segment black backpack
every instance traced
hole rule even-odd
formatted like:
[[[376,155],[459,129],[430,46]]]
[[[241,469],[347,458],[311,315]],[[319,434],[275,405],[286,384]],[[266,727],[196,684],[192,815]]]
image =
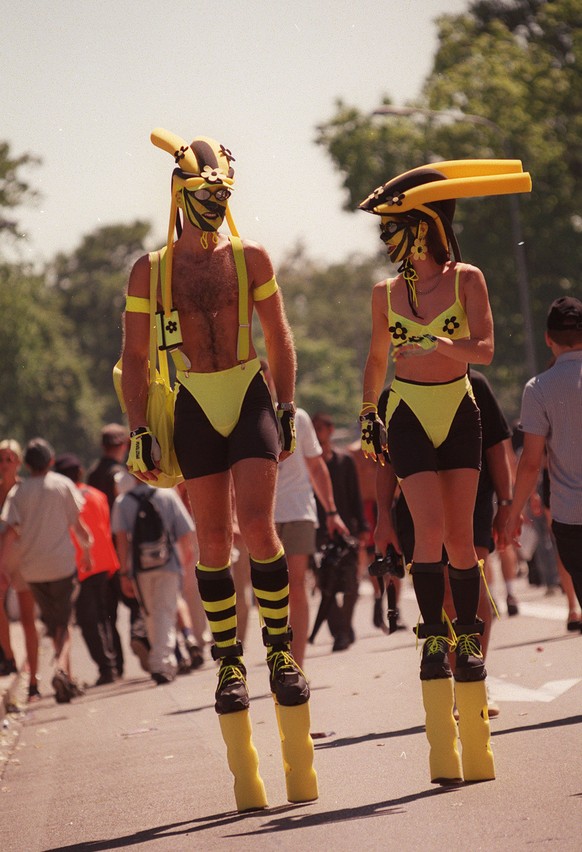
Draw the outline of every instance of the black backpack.
[[[171,554],[171,545],[168,533],[164,526],[162,518],[158,510],[152,502],[154,491],[143,494],[136,494],[132,492],[127,493],[139,502],[132,535],[132,546],[133,566],[135,572],[152,570],[164,567],[169,561]]]

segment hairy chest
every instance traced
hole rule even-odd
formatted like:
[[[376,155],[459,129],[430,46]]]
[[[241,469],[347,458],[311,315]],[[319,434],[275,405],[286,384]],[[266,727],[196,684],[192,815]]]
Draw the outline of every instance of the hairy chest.
[[[173,266],[172,285],[174,305],[182,315],[194,315],[215,316],[220,312],[238,305],[238,282],[234,261],[229,252],[212,253],[209,258],[199,262],[187,257],[175,257]]]

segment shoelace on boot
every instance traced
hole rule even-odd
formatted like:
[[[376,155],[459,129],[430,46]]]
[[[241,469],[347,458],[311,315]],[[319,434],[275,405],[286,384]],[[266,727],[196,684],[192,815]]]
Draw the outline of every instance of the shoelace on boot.
[[[277,650],[279,651],[274,651],[267,655],[267,662],[273,678],[279,673],[292,672],[298,672],[305,677],[304,673],[298,665],[289,651],[283,650]]]
[[[458,654],[472,656],[479,659],[484,658],[479,640],[479,634],[461,634],[457,639],[456,650]]]
[[[246,687],[246,680],[245,673],[240,663],[229,663],[221,666],[218,675],[219,680],[218,685],[218,691],[222,690],[222,688],[232,682],[238,682],[242,681]]]

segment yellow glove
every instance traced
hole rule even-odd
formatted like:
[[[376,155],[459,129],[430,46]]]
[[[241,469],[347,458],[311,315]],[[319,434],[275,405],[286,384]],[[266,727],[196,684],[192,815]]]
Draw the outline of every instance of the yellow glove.
[[[371,456],[374,461],[379,460],[382,465],[384,464],[384,453],[387,452],[387,436],[386,427],[378,415],[376,405],[361,414],[359,418],[361,426],[361,448],[365,457]]]
[[[140,427],[130,433],[130,446],[127,464],[128,470],[132,473],[142,473],[151,470],[157,469],[161,458],[161,448],[155,436],[145,427]]]

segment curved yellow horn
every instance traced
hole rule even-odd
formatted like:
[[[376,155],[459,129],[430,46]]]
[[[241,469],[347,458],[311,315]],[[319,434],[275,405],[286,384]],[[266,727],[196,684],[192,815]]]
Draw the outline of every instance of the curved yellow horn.
[[[174,158],[177,165],[182,169],[187,172],[198,174],[200,169],[197,159],[194,153],[187,142],[176,134],[162,128],[155,128],[150,135],[150,139],[154,145],[171,154]]]

